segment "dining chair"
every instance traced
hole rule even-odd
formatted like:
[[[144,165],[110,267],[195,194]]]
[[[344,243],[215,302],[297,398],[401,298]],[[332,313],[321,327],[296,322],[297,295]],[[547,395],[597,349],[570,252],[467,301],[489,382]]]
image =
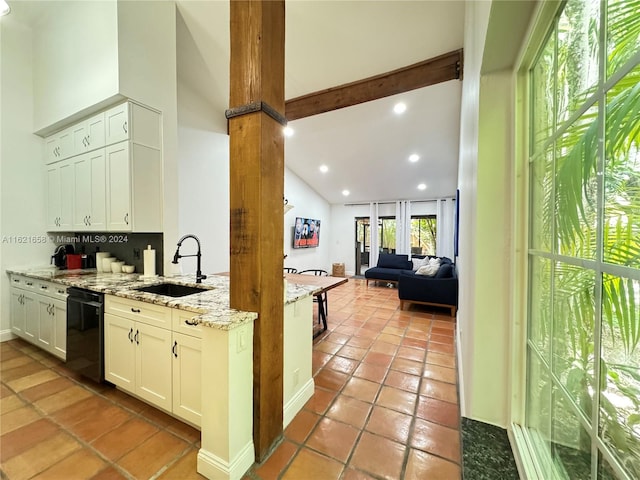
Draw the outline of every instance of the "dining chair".
[[[328,303],[328,298],[326,290],[325,292],[315,296],[313,301],[319,303],[319,319],[323,324],[324,329],[327,330],[327,325]],[[312,274],[316,276],[329,276],[328,271],[321,269],[305,269],[296,273],[303,274]]]
[[[296,268],[288,267],[283,267],[284,273],[291,273],[293,274],[298,273],[298,272]]]

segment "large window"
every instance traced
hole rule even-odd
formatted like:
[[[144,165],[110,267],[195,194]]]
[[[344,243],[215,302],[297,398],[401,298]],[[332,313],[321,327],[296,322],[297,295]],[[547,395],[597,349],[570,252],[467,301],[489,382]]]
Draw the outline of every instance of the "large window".
[[[435,215],[425,215],[421,216],[411,216],[411,255],[436,255],[436,227],[437,223]]]
[[[379,217],[378,222],[378,226],[380,251],[383,253],[395,253],[396,249],[396,221],[395,217]]]
[[[526,431],[544,478],[640,478],[640,0],[569,0],[562,6],[530,72],[530,126],[529,306],[528,310]]]

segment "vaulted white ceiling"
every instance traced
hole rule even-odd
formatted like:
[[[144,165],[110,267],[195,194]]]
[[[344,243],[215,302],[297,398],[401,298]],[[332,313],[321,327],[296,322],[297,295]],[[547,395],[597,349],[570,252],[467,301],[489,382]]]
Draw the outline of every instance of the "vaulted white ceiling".
[[[376,200],[412,199],[430,199],[456,195],[461,80],[451,81],[398,95],[290,122],[296,133],[285,142],[285,164],[330,203],[349,203]],[[285,98],[288,99],[384,73],[462,48],[463,44],[464,2],[455,0],[435,1],[428,0],[400,1],[286,0]],[[224,110],[228,108],[229,84],[229,0],[177,0],[177,64],[179,80],[211,106],[221,133],[225,132]],[[14,8],[36,25],[55,12],[55,2],[14,2]],[[407,110],[401,117],[391,113],[392,104],[401,100],[407,104]],[[418,163],[408,162],[408,156],[413,153],[420,155]],[[318,170],[322,163],[330,170],[324,175]],[[352,192],[347,198],[342,195],[344,188]],[[427,186],[425,190],[416,189],[421,182]]]
[[[285,141],[285,164],[330,203],[348,203],[376,200],[411,199],[428,199],[456,195],[461,81],[452,81],[328,113],[289,122],[296,133]],[[286,6],[285,97],[289,99],[404,67],[461,48],[463,43],[464,1],[303,1],[287,0]],[[195,51],[179,51],[178,76],[222,113],[228,107],[229,85],[229,6],[227,1],[200,1],[178,0],[178,9],[184,25],[178,28],[179,44],[195,47]],[[407,103],[407,111],[399,117],[391,109],[396,101]],[[416,163],[408,162],[408,155],[416,153],[422,158]],[[330,168],[325,175],[318,170],[323,163]],[[420,183],[426,184],[426,190],[417,190]],[[344,189],[351,191],[347,198],[341,194]]]

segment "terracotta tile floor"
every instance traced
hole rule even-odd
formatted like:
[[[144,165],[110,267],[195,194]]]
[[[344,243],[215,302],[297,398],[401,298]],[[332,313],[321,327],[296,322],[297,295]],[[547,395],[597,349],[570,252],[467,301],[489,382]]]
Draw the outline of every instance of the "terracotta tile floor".
[[[459,416],[455,363],[454,323],[445,310],[414,307],[409,311],[398,311],[397,289],[365,285],[364,281],[354,279],[329,292],[329,330],[314,341],[313,364],[316,389],[313,397],[285,430],[283,440],[265,463],[253,466],[244,479],[259,480],[281,479],[302,480],[420,479],[457,480],[461,478]],[[53,357],[19,339],[0,344],[0,477],[12,479],[176,479],[203,478],[195,471],[200,432],[119,391],[77,377]]]

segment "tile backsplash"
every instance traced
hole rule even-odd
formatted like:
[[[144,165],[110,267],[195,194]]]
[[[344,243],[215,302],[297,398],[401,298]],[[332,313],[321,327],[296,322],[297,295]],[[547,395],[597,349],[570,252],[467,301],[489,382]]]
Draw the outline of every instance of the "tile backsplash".
[[[103,232],[65,233],[58,232],[49,234],[56,245],[66,245],[70,244],[74,246],[75,253],[85,253],[92,256],[95,264],[95,255],[96,251],[106,252],[130,265],[134,265],[136,273],[143,273],[143,251],[149,245],[156,250],[156,271],[157,275],[163,275],[163,233],[125,233]]]

